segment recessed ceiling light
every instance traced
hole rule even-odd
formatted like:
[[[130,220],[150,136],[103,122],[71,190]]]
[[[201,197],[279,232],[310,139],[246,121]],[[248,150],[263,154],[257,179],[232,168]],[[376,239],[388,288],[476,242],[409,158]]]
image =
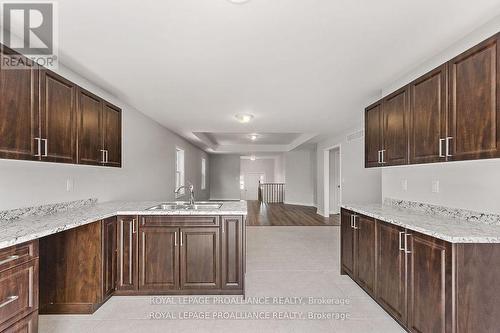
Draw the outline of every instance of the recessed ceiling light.
[[[243,4],[249,2],[249,0],[227,0],[231,3],[236,4]]]
[[[255,155],[251,155],[250,158],[251,161],[255,161],[256,160],[256,156]]]
[[[235,117],[235,119],[239,121],[241,123],[248,123],[255,117],[251,114],[236,114]]]
[[[250,138],[252,141],[256,141],[258,137],[258,135],[256,134],[252,134],[251,136],[250,134]]]

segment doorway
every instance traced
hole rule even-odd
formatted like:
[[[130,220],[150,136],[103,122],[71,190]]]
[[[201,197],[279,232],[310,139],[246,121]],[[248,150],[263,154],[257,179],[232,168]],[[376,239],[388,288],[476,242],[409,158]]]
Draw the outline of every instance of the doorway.
[[[327,216],[340,214],[340,210],[342,201],[341,160],[341,145],[331,147],[324,150],[324,205],[323,216]]]
[[[249,172],[251,173],[246,173],[244,177],[244,199],[247,200],[258,200],[258,194],[259,184],[260,182],[264,182],[265,178],[265,174],[263,173],[253,173]]]

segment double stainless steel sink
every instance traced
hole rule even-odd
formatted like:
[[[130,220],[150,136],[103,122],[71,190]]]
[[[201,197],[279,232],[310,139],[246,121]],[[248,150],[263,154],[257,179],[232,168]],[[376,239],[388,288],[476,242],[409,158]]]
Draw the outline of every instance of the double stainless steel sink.
[[[146,210],[193,210],[216,209],[220,209],[223,203],[219,202],[201,201],[196,201],[193,205],[188,202],[183,202],[179,201],[177,202],[169,202],[163,203],[149,208]]]

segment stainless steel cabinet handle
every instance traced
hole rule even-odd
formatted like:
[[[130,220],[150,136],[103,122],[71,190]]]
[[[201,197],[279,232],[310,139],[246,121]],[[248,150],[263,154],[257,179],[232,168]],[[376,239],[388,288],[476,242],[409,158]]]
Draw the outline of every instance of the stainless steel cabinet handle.
[[[41,155],[41,138],[38,137],[36,138],[35,139],[37,143],[37,153],[33,156],[37,157],[40,157]]]
[[[5,264],[11,262],[20,258],[20,256],[18,255],[12,255],[10,256],[5,259],[1,261],[0,260],[0,265]]]
[[[352,229],[354,229],[353,222],[353,217],[354,217],[351,213],[350,220],[350,225]]]
[[[1,304],[0,302],[0,308],[4,307],[9,304],[15,301],[20,297],[16,295],[14,296],[10,296],[5,299]]]
[[[107,150],[105,150],[105,163],[109,163],[109,151]]]
[[[446,139],[442,138],[440,139],[439,140],[439,157],[446,157],[443,153],[443,141],[447,140]]]
[[[44,154],[41,156],[46,157],[48,156],[48,140],[46,139],[42,139],[40,140],[44,142]]]
[[[405,251],[405,249],[402,244],[402,237],[405,233],[404,230],[403,232],[399,232],[399,250],[401,251]]]
[[[132,219],[132,233],[135,234],[136,232],[136,219]]]
[[[386,163],[385,160],[385,151],[387,150],[383,149],[385,150],[381,150],[381,164],[385,164]]]
[[[357,230],[358,229],[360,228],[356,225],[356,220],[358,216],[357,215],[353,215],[353,229]]]
[[[405,237],[405,244],[404,248],[405,254],[410,254],[411,252],[412,251],[408,250],[408,236],[411,236],[411,234],[407,234],[406,232]]]
[[[105,150],[102,149],[100,150],[101,154],[101,163],[105,163],[106,162],[105,159]]]
[[[176,248],[178,244],[177,239],[177,232],[175,232],[174,235],[174,245]]]
[[[183,244],[183,234],[181,230],[180,235],[180,245],[182,248]]]
[[[226,232],[225,231],[225,226],[224,228],[225,223],[226,222],[222,221],[221,230],[222,228],[222,233]]]
[[[446,156],[449,157],[453,156],[454,155],[450,154],[450,141],[454,138],[452,137],[447,137],[446,140]]]

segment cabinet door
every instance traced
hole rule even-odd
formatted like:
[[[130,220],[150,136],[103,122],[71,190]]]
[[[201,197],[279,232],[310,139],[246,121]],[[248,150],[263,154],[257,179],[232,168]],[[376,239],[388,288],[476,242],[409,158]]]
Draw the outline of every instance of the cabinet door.
[[[117,267],[118,271],[117,290],[135,290],[138,288],[137,281],[137,222],[137,217],[125,216],[120,216],[118,219],[118,263]]]
[[[496,157],[500,156],[500,67],[499,33],[493,37],[476,46],[453,59],[449,63],[450,100],[449,121],[449,135],[451,139],[450,152],[452,156],[448,159],[455,160],[463,160]]]
[[[102,222],[103,226],[103,299],[105,299],[110,296],[111,296],[116,286],[116,256],[117,240],[116,217],[112,217],[107,219]]]
[[[342,209],[341,216],[341,273],[349,275],[352,278],[354,278],[354,231],[351,225],[351,213],[348,211]]]
[[[408,87],[404,87],[384,99],[382,107],[383,107],[383,145],[382,164],[385,166],[408,164],[408,122],[407,118],[409,103],[409,98]]]
[[[0,118],[2,121],[0,125],[0,158],[35,160],[39,159],[38,143],[37,139],[40,135],[39,130],[38,95],[38,71],[36,66],[32,65],[25,69],[10,69],[4,68],[3,61],[0,64]],[[1,58],[6,60],[20,56],[2,46]]]
[[[179,250],[178,244],[179,236],[179,229],[172,227],[141,227],[139,231],[140,238],[139,245],[139,290],[159,291],[179,288]]]
[[[180,273],[181,289],[220,289],[220,270],[219,232],[219,228],[203,227],[205,228],[181,228],[181,261],[181,269]]]
[[[222,217],[221,227],[222,247],[222,289],[243,289],[243,217],[235,216],[233,217]]]
[[[410,84],[410,163],[416,164],[421,163],[437,162],[446,160],[444,141],[446,137],[447,92],[447,65],[443,65],[427,74]]]
[[[407,255],[409,268],[408,283],[409,292],[408,297],[408,327],[411,332],[447,332],[446,313],[447,309],[446,298],[447,293],[445,289],[451,288],[446,278],[447,273],[449,273],[451,262],[447,257],[451,251],[447,246],[445,242],[423,235],[414,233],[408,237],[408,248],[411,253]]]
[[[118,108],[104,101],[103,110],[103,128],[104,142],[103,144],[104,148],[107,152],[106,165],[118,167],[121,167],[121,149],[122,151],[121,142],[121,110]]]
[[[42,146],[42,160],[53,162],[72,163],[76,163],[76,94],[77,86],[73,83],[54,73],[48,70],[40,70],[40,104],[41,126],[41,133],[43,141]]]
[[[3,333],[37,333],[38,331],[38,312],[36,311],[29,315],[14,324],[2,332]]]
[[[98,97],[80,88],[78,92],[78,164],[100,165],[104,160],[102,138],[102,100]]]
[[[355,215],[355,230],[357,237],[355,256],[355,265],[356,279],[361,286],[369,293],[373,293],[375,285],[375,220],[363,216]]]
[[[382,102],[378,102],[368,107],[365,111],[365,167],[375,167],[380,166],[380,152],[382,149],[383,142],[382,141],[383,132],[382,123]]]
[[[377,245],[376,284],[376,291],[375,293],[380,304],[402,324],[406,325],[406,270],[405,253],[402,245],[404,234],[404,229],[398,227],[381,221],[376,221],[377,237],[376,241]]]

